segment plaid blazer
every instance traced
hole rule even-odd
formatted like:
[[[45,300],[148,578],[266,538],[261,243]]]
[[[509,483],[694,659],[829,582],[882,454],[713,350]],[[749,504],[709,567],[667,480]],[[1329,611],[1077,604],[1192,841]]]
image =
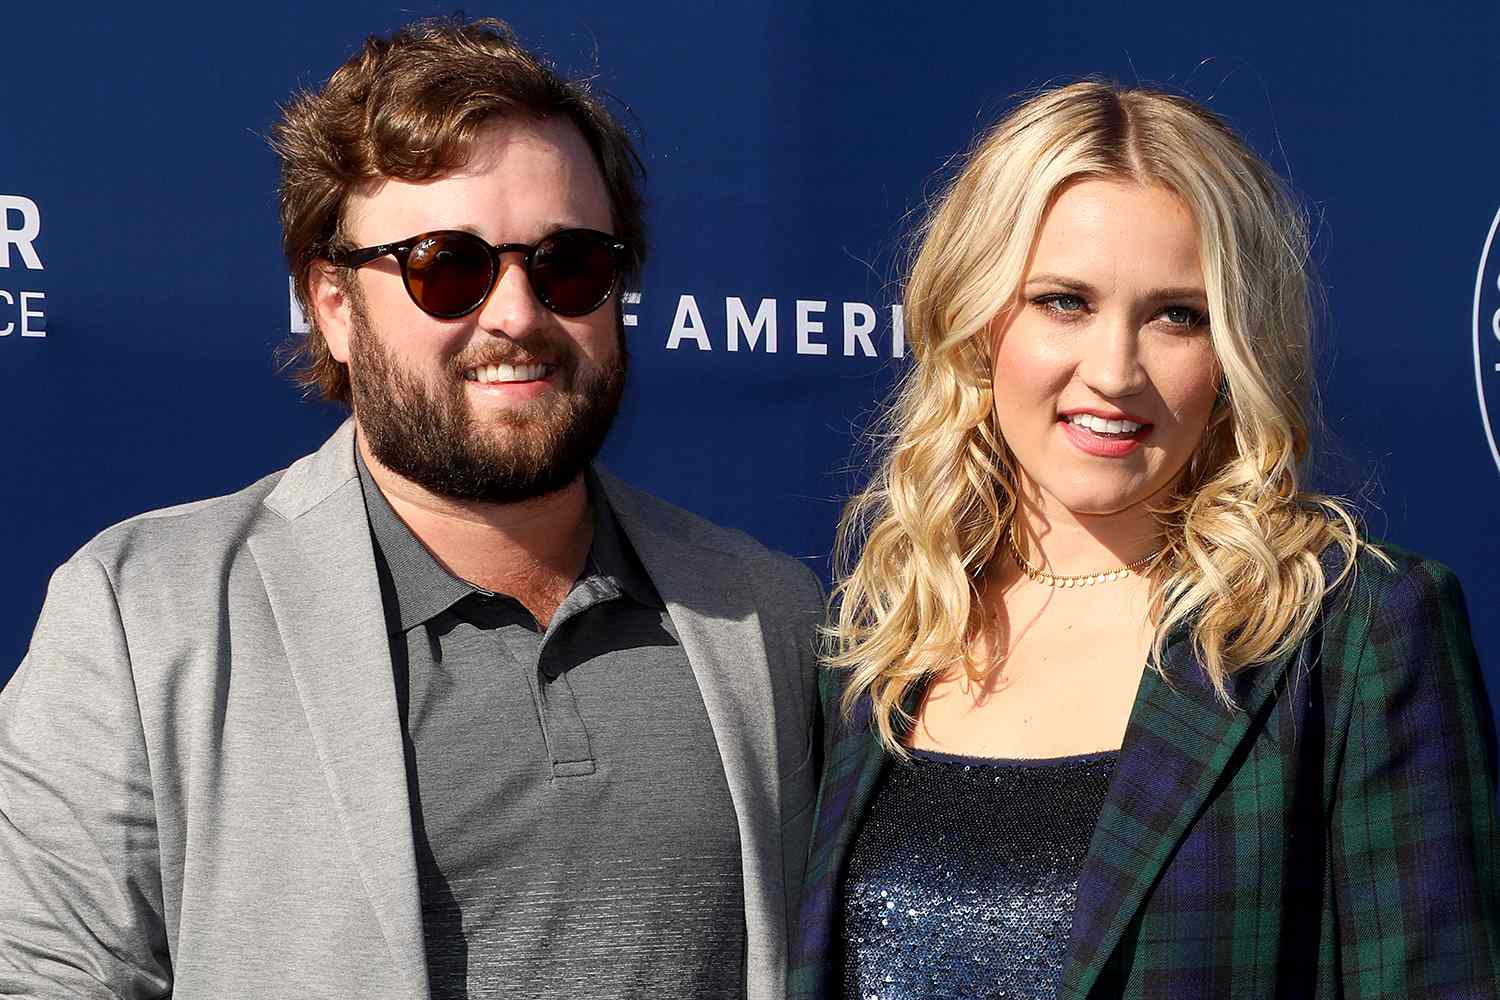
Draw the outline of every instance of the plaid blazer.
[[[1059,998],[1113,998],[1492,998],[1500,996],[1494,729],[1457,579],[1442,566],[1384,546],[1396,569],[1362,554],[1355,576],[1325,603],[1318,627],[1283,658],[1238,672],[1229,686],[1239,709],[1221,708],[1183,632],[1172,637],[1163,657],[1164,673],[1146,670],[1130,715],[1121,752],[1083,865]],[[789,980],[790,997],[828,1000],[840,996],[839,883],[860,823],[888,760],[870,731],[868,703],[845,719],[837,711],[841,677],[824,672],[824,769]]]

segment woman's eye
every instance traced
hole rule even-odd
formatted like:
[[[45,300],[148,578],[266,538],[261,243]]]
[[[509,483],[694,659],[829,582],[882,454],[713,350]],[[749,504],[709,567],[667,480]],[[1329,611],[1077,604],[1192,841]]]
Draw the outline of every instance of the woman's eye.
[[[1189,329],[1197,328],[1205,323],[1206,319],[1205,314],[1196,309],[1185,306],[1170,306],[1162,310],[1161,315],[1169,325]]]
[[[1080,313],[1086,310],[1086,304],[1083,299],[1078,296],[1069,294],[1051,294],[1042,296],[1034,300],[1037,305],[1050,312],[1068,315]]]

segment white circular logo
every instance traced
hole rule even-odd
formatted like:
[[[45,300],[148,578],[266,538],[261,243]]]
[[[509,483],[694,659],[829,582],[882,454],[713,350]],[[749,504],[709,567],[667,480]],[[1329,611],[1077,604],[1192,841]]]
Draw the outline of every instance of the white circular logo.
[[[1500,466],[1500,448],[1497,444],[1497,430],[1500,426],[1500,247],[1496,246],[1497,231],[1500,227],[1500,211],[1496,212],[1486,238],[1475,285],[1473,312],[1473,342],[1477,396],[1490,449],[1498,469]]]

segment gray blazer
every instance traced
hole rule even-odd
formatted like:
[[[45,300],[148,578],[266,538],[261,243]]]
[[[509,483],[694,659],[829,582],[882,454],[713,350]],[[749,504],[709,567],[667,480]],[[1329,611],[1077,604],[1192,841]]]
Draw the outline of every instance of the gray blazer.
[[[142,515],[101,533],[55,573],[27,656],[0,696],[0,996],[428,998],[420,907],[397,705],[373,552],[354,461],[352,423],[346,423],[318,452],[234,495]],[[702,693],[736,809],[743,854],[748,998],[783,997],[789,915],[797,911],[815,784],[811,734],[817,712],[812,632],[821,612],[821,586],[807,569],[736,532],[719,528],[601,474],[609,501],[669,610]]]

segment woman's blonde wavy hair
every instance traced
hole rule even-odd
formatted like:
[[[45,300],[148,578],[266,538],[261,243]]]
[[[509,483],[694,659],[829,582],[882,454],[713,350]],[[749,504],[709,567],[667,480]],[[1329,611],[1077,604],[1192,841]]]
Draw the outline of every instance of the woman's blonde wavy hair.
[[[1283,654],[1312,628],[1323,596],[1351,567],[1361,536],[1350,510],[1338,500],[1302,491],[1298,476],[1314,422],[1308,234],[1304,218],[1276,175],[1215,114],[1181,96],[1089,80],[1033,95],[981,137],[917,234],[918,247],[905,289],[906,335],[914,361],[885,416],[886,448],[876,475],[844,512],[834,556],[842,578],[835,592],[830,665],[850,671],[843,709],[869,695],[879,737],[898,754],[897,723],[910,724],[902,703],[915,683],[960,664],[976,680],[990,665],[971,660],[971,640],[984,624],[978,586],[1007,536],[1016,506],[1014,461],[993,419],[991,322],[1017,299],[1028,258],[1046,211],[1061,186],[1082,177],[1118,179],[1165,187],[1188,203],[1198,226],[1213,348],[1223,372],[1219,398],[1202,441],[1171,496],[1157,506],[1166,546],[1151,566],[1152,666],[1158,670],[1167,635],[1187,623],[1200,660],[1225,705],[1232,705],[1225,680],[1233,671]],[[1346,555],[1338,579],[1327,580],[1318,555],[1333,544]]]

